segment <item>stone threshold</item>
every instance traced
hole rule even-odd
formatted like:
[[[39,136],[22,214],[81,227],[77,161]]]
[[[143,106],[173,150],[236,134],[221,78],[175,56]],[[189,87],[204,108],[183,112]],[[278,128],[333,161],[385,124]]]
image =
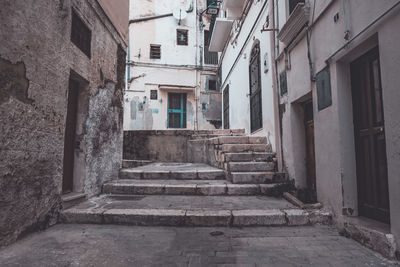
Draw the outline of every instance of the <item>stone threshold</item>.
[[[400,260],[400,249],[397,245],[395,239],[393,235],[390,231],[390,225],[360,216],[358,217],[344,216],[343,226],[339,230],[340,234],[347,237],[352,239],[369,248],[379,253],[385,257],[391,259],[395,259]]]

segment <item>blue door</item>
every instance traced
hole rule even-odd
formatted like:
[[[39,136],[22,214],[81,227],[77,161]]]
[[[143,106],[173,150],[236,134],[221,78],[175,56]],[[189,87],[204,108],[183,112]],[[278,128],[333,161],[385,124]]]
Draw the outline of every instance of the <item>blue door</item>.
[[[168,128],[186,128],[187,126],[186,119],[187,121],[186,114],[186,104],[187,98],[186,94],[176,93],[168,93]]]

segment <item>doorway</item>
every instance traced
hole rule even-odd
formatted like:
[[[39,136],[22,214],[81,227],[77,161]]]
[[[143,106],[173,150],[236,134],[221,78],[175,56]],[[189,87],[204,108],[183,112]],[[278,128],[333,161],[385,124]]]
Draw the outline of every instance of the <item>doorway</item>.
[[[78,104],[79,87],[79,83],[72,79],[69,80],[68,99],[67,114],[65,130],[64,150],[63,171],[63,178],[62,191],[64,194],[68,193],[73,192],[74,182],[74,153],[76,144],[75,143],[76,128]]]
[[[358,201],[359,215],[374,219],[386,223],[390,223],[390,217],[386,152],[385,131],[380,71],[379,52],[379,48],[376,47],[351,63],[351,77],[354,119],[357,177]]]
[[[304,120],[306,152],[306,164],[307,172],[306,170],[307,178],[306,180],[307,184],[307,197],[306,202],[314,203],[317,201],[316,174],[315,149],[315,143],[313,111],[313,101],[308,101],[304,103]]]
[[[186,128],[187,126],[186,109],[187,95],[184,93],[168,93],[168,128]]]
[[[250,90],[249,94],[250,98],[250,113],[251,129],[251,133],[263,127],[262,116],[262,107],[261,84],[261,77],[260,54],[260,45],[258,41],[253,48],[251,54],[250,64],[249,68],[250,80],[249,78],[250,86]]]

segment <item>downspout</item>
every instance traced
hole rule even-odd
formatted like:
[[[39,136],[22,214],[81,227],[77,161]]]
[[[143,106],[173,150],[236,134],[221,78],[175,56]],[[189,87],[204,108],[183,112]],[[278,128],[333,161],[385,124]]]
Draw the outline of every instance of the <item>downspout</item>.
[[[198,130],[198,90],[199,84],[198,73],[199,69],[197,66],[195,69],[195,79],[196,83],[195,90],[195,115],[194,130]],[[195,10],[196,10],[195,14],[196,18],[195,17],[196,23],[195,27],[196,31],[196,58],[195,65],[198,66],[198,65],[199,57],[198,59],[199,53],[199,40],[197,32],[198,28],[200,28],[201,27],[199,23],[198,24],[197,13],[198,8],[197,4],[197,0],[196,0],[194,6],[195,4]],[[192,7],[192,12],[193,10],[193,5]],[[200,31],[201,33],[201,28]],[[201,57],[200,60],[201,62]]]
[[[311,33],[310,27],[308,24],[306,28],[307,44],[307,53],[309,65],[310,78],[311,82],[315,82],[316,80],[313,73],[314,73],[312,60],[311,55],[310,38],[310,31]]]
[[[283,146],[282,139],[283,141],[281,127],[282,122],[280,120],[281,116],[280,103],[279,82],[278,75],[278,63],[277,58],[279,54],[279,43],[277,39],[278,31],[271,31],[270,33],[273,45],[272,45],[274,53],[273,56],[273,69],[272,69],[274,91],[275,96],[274,107],[277,111],[274,116],[276,128],[275,130],[276,140],[275,139],[278,164],[278,171],[282,172],[284,168]],[[272,18],[273,25],[273,29],[279,29],[279,8],[277,0],[272,0],[272,12],[273,20]]]

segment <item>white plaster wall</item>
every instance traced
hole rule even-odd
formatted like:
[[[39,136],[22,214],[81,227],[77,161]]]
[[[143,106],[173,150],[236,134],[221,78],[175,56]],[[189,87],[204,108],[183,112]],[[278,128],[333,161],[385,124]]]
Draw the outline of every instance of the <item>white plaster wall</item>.
[[[357,193],[353,121],[349,63],[373,47],[374,35],[378,36],[376,42],[380,47],[380,53],[383,93],[389,177],[389,191],[391,210],[391,228],[399,243],[400,236],[400,199],[398,193],[400,189],[399,175],[400,171],[400,141],[399,137],[400,127],[398,117],[400,110],[398,103],[400,97],[398,87],[400,80],[398,73],[398,67],[400,63],[400,55],[398,50],[400,39],[399,27],[400,21],[399,8],[396,15],[388,18],[372,27],[335,56],[330,63],[330,67],[332,94],[332,106],[318,112],[317,99],[315,84],[310,84],[306,42],[302,40],[290,53],[291,68],[288,72],[288,96],[281,97],[281,103],[286,104],[286,110],[283,116],[283,151],[286,166],[290,176],[295,179],[297,184],[302,185],[305,177],[301,173],[301,167],[297,162],[303,158],[296,158],[296,153],[300,140],[299,135],[294,133],[296,127],[298,112],[293,113],[296,99],[300,98],[312,90],[314,105],[317,187],[318,199],[333,210],[340,220],[343,208],[350,208],[353,215],[357,215]],[[345,24],[343,9],[343,1],[333,1],[325,11],[320,7],[315,7],[321,15],[313,26],[311,38],[311,53],[315,75],[326,66],[326,60],[347,42],[344,38]],[[349,26],[351,37],[355,36],[387,10],[399,1],[352,0],[348,1]],[[282,0],[279,0],[280,27],[282,27],[282,16],[286,11]],[[286,67],[283,58],[279,63],[278,74]],[[339,20],[336,24],[332,18],[339,12]]]
[[[193,11],[187,14],[186,18],[178,26],[178,21],[172,16],[134,23],[130,24],[130,61],[135,63],[130,68],[130,77],[131,81],[125,94],[124,125],[124,130],[160,130],[167,129],[167,114],[168,92],[160,89],[164,84],[172,88],[169,92],[176,92],[187,93],[187,129],[195,129],[197,119],[199,129],[215,129],[214,125],[201,115],[202,104],[199,100],[201,93],[205,93],[205,75],[216,75],[216,67],[202,65],[201,59],[204,39],[203,32],[200,28],[197,13],[203,10],[206,5],[204,0],[182,0],[176,1],[154,0],[147,1],[139,0],[131,0],[130,19],[135,19],[152,16],[168,14],[179,8],[187,10],[190,4],[193,3]],[[177,29],[183,29],[188,30],[188,46],[177,45],[176,34]],[[156,44],[161,45],[161,59],[150,59],[150,44]],[[150,90],[158,90],[158,100],[150,100]],[[143,111],[136,110],[136,112],[130,109],[143,102],[146,97]],[[204,17],[203,21],[206,29],[209,25],[208,18]],[[179,89],[185,87],[183,91]]]
[[[248,14],[243,24],[242,29],[236,40],[233,44],[230,42],[226,49],[222,62],[222,81],[224,88],[229,85],[230,99],[230,129],[245,129],[246,133],[250,134],[250,115],[249,80],[249,67],[251,50],[257,39],[260,43],[262,100],[263,128],[252,134],[262,136],[267,136],[275,151],[275,141],[274,102],[274,97],[272,83],[272,64],[271,57],[270,36],[269,32],[260,33],[269,11],[268,3],[262,11],[263,4],[267,1],[255,1],[250,9]],[[264,69],[264,59],[267,52],[267,57],[269,69],[265,74]],[[251,28],[256,22],[256,27],[252,33]],[[256,19],[261,11],[262,14],[257,22]],[[239,59],[236,65],[234,65],[235,61],[239,55]],[[248,42],[245,41],[250,33],[250,38]],[[239,52],[244,48],[241,54]]]

